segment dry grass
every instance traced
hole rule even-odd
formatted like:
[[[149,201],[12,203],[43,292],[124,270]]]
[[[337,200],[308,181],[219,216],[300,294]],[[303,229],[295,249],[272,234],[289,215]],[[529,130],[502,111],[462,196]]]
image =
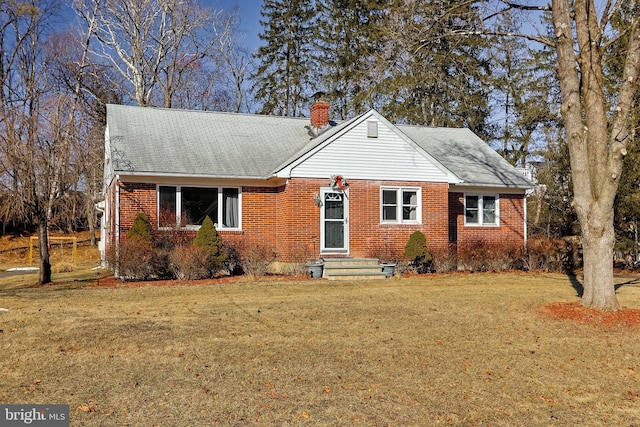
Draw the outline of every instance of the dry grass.
[[[551,319],[543,315],[541,307],[549,303],[576,299],[569,279],[560,275],[505,274],[470,274],[345,283],[316,280],[225,283],[193,286],[96,287],[83,281],[38,288],[0,284],[0,306],[11,310],[0,314],[0,401],[8,403],[57,403],[71,406],[71,425],[95,426],[304,425],[475,425],[514,426],[633,425],[640,420],[639,329],[625,327],[607,328]],[[640,288],[626,284],[618,290],[622,305],[639,308]]]
[[[29,236],[20,236],[6,235],[0,237],[0,270],[5,270],[12,267],[18,267],[29,265]],[[90,234],[87,232],[80,232],[73,235],[69,234],[58,234],[52,233],[52,237],[77,237],[77,254],[76,252],[77,263],[81,265],[88,263],[94,265],[99,262],[99,254],[96,248],[89,245]],[[61,265],[73,264],[73,257],[72,242],[67,242],[61,243],[57,241],[50,242],[50,258],[52,266]],[[33,265],[37,266],[39,261],[37,245],[37,240],[33,249]]]

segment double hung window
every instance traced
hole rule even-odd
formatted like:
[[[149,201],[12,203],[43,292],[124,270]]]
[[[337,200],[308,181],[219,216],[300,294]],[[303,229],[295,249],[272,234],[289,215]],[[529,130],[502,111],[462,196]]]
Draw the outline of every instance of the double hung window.
[[[481,226],[485,225],[490,226],[495,226],[499,224],[498,207],[499,198],[495,195],[465,195],[465,225],[476,225]]]
[[[420,223],[421,219],[421,193],[420,188],[412,187],[383,187],[381,190],[381,222],[386,223]]]

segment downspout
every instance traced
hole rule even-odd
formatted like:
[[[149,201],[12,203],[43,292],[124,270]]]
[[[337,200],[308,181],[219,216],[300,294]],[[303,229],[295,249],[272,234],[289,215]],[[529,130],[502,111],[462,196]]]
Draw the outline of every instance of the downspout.
[[[106,232],[105,228],[106,226],[107,206],[106,202],[103,207],[99,206],[99,202],[95,206],[96,210],[101,213],[100,222],[100,239],[98,243],[98,246],[100,254],[101,267],[104,268],[106,267],[106,259],[105,246]]]
[[[527,201],[528,197],[527,196],[527,192],[525,191],[523,202],[524,204],[524,224],[523,228],[524,236],[524,248],[526,251],[527,247],[528,230],[527,223],[527,218],[528,214],[527,209]]]
[[[115,277],[119,277],[119,259],[120,237],[120,196],[119,175],[116,175],[115,180],[116,189],[115,200],[115,238],[115,255],[116,264],[114,270]]]

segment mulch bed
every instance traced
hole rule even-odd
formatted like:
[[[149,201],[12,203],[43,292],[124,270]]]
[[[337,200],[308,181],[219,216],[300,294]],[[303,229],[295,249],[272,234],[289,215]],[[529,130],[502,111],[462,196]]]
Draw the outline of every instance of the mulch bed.
[[[547,304],[542,307],[542,312],[546,315],[554,319],[570,321],[591,325],[598,325],[606,327],[612,327],[623,326],[632,327],[640,325],[640,309],[625,308],[615,311],[602,311],[582,306],[578,300],[574,302],[559,302]]]

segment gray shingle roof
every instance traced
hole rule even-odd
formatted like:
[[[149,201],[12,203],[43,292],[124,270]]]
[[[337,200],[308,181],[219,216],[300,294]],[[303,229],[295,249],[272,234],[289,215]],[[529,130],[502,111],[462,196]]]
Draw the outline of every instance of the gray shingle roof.
[[[269,177],[280,164],[309,143],[311,139],[305,126],[309,119],[269,116],[137,107],[114,105],[107,105],[109,136],[112,142],[112,157],[116,171],[144,174],[261,178]]]
[[[314,139],[308,131],[309,119],[285,117],[125,106],[109,104],[107,108],[108,126],[114,172],[137,174],[237,178],[267,178],[300,156],[338,133],[354,120],[336,125]],[[398,126],[399,130],[421,147],[466,184],[526,188],[533,186],[491,148],[468,129],[436,128],[409,126]]]
[[[528,180],[494,150],[470,130],[465,128],[439,128],[412,126],[398,126],[399,129],[440,162],[467,185],[502,186],[521,188],[530,188],[534,185]]]

